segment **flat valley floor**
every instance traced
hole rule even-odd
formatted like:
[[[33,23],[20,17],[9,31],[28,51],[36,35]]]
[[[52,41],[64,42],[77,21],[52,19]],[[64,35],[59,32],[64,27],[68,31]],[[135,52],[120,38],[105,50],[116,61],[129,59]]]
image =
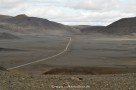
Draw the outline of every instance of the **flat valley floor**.
[[[118,38],[112,39],[100,37],[99,38],[90,36],[88,35],[77,35],[73,36],[68,36],[72,39],[69,47],[67,51],[64,53],[56,57],[41,62],[35,63],[22,67],[13,70],[17,70],[21,71],[35,75],[46,74],[103,74],[124,73],[131,73],[136,72],[136,40],[134,39],[120,39]],[[35,61],[52,56],[64,50],[69,40],[67,37],[61,36],[29,36],[25,35],[27,36],[22,36],[22,38],[20,39],[4,40],[0,40],[0,66],[1,66],[8,69],[9,68],[15,67],[21,65]]]

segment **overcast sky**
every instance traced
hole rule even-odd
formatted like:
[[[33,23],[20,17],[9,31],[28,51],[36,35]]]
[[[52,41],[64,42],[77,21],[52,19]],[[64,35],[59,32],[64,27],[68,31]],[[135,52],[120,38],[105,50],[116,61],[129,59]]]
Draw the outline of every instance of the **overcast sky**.
[[[135,17],[136,15],[136,0],[0,0],[0,14],[9,15],[16,16],[14,15],[21,14],[25,14],[29,16],[39,17],[48,19],[54,21],[59,22],[64,24],[75,25],[107,25],[114,21],[115,21],[121,18],[128,17]]]

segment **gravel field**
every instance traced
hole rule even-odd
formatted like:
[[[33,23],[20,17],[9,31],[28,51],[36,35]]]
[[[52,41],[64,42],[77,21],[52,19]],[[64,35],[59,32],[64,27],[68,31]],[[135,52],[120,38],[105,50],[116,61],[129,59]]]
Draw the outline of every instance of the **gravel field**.
[[[91,38],[87,36],[76,36],[72,38],[72,42],[70,46],[68,51],[64,54],[55,58],[45,61],[37,63],[16,69],[16,71],[0,71],[0,90],[50,90],[54,89],[69,90],[75,89],[82,90],[136,90],[136,72],[136,60],[136,40],[98,40]],[[0,44],[3,51],[0,52],[0,67],[8,68],[19,65],[51,56],[63,50],[65,46],[68,41],[66,38],[51,36],[47,36],[45,37],[29,37],[26,39],[24,37],[23,41],[16,41],[18,40],[13,41],[1,40]],[[97,75],[86,74],[84,70],[86,70],[92,73]],[[75,73],[80,73],[76,75],[70,74],[72,75],[66,73],[71,73],[71,69]],[[51,75],[47,74],[55,70],[58,72],[55,76],[54,71]],[[129,73],[127,74],[112,74],[116,72],[123,73]],[[24,51],[11,51],[12,49],[22,50]],[[43,74],[47,72],[45,71],[50,71],[46,74]],[[78,68],[77,67],[84,67],[86,68]],[[70,66],[71,68],[66,68]],[[76,66],[75,69],[72,68]],[[64,72],[59,72],[61,71],[66,71]],[[107,74],[108,72],[111,74]],[[105,74],[107,75],[101,75]]]
[[[102,75],[55,75],[37,76],[33,76],[29,75],[16,71],[9,71],[11,72],[5,71],[1,71],[0,74],[0,90],[50,90],[54,89],[65,90],[73,90],[77,89],[80,90],[136,90],[136,75],[135,73],[127,74],[120,74]]]

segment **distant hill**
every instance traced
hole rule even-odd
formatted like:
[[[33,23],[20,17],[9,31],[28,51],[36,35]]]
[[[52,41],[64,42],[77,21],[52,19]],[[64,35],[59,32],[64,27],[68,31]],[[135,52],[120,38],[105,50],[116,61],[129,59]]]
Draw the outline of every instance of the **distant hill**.
[[[22,14],[14,17],[2,15],[0,15],[0,28],[21,33],[30,33],[30,34],[34,33],[38,34],[59,35],[64,35],[79,34],[81,31],[84,34],[98,33],[102,34],[117,35],[131,35],[136,33],[136,17],[128,18],[124,18],[117,21],[107,26],[93,26],[85,25],[69,26],[61,24],[56,22],[50,21],[46,19],[34,17],[29,17],[23,14]]]
[[[131,17],[133,18],[124,18],[112,23],[113,24],[111,24],[107,26],[92,26],[85,28],[81,29],[81,32],[85,34],[92,34],[96,33],[110,35],[131,35],[136,33],[136,17]]]
[[[4,33],[0,33],[0,39],[20,39],[18,36],[12,35],[13,34],[2,32]]]
[[[109,25],[105,28],[105,32],[111,34],[125,35],[136,33],[136,17],[131,17],[133,18],[124,18],[117,21]]]
[[[88,34],[95,33],[101,33],[101,31],[106,27],[104,26],[89,26],[91,27],[87,27],[79,30],[84,34]]]
[[[80,30],[91,26],[89,25],[76,25],[74,26],[70,26],[77,29],[81,29]]]
[[[2,15],[0,15],[0,20],[2,20],[12,18],[12,16]]]
[[[0,21],[0,28],[8,29],[13,30],[19,32],[23,32],[28,33],[26,32],[33,33],[38,33],[53,34],[57,35],[70,34],[74,34],[79,33],[79,31],[69,26],[64,25],[62,24],[47,20],[48,19],[44,19],[35,17],[29,17],[23,14],[10,18],[6,19]]]

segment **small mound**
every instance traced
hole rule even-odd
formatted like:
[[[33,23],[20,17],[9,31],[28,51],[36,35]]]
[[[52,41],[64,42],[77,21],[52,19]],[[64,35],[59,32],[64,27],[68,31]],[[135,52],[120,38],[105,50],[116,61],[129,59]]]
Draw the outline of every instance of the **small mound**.
[[[28,16],[24,14],[19,14],[21,15],[18,15],[14,18],[27,18]]]
[[[6,69],[0,66],[0,71],[8,71]]]
[[[0,39],[18,39],[20,38],[16,36],[9,33],[8,33],[2,32],[4,33],[0,33]]]
[[[120,67],[69,67],[71,68],[67,67],[69,68],[58,68],[52,69],[44,73],[44,75],[52,74],[55,75],[90,75],[88,74],[92,75],[107,74],[117,74],[128,73],[132,73],[136,72],[136,68],[132,68]]]

